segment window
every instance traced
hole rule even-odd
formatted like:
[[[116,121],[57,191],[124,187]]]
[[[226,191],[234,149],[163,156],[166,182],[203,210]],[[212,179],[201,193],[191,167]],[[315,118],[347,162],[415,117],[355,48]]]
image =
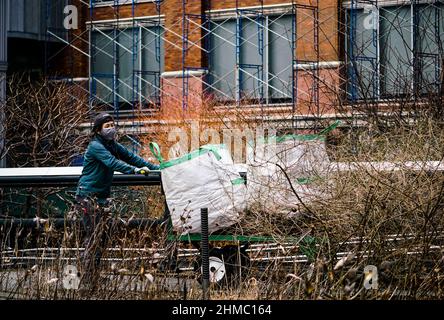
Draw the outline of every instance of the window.
[[[163,28],[156,26],[143,26],[136,28],[128,28],[124,30],[96,30],[92,32],[91,68],[92,88],[92,94],[98,103],[123,106],[138,103],[142,105],[157,105],[160,101],[160,75],[163,70],[164,56],[162,36]]]
[[[239,19],[238,23],[235,18],[219,21],[212,21],[211,28],[209,51],[209,79],[210,89],[218,100],[227,101],[240,99],[269,102],[290,101],[292,97],[293,75],[292,35],[293,29],[293,16],[287,15],[262,17],[250,15]]]
[[[113,53],[114,47],[112,39],[113,35],[113,31],[95,31],[92,35],[92,58],[91,62],[92,76],[91,74],[92,82],[92,92],[99,103],[113,103],[114,79],[114,55]]]
[[[378,79],[377,75],[378,71],[377,60],[378,51],[377,34],[377,29],[373,28],[368,28],[365,19],[369,16],[361,8],[354,17],[349,13],[347,17],[347,25],[350,29],[352,23],[355,27],[355,34],[352,35],[349,29],[349,38],[347,42],[347,46],[348,58],[355,57],[349,64],[348,76],[349,76],[348,88],[347,92],[355,98],[358,97],[376,98],[378,95]]]
[[[413,64],[412,57],[413,47],[411,41],[412,37],[411,18],[410,6],[402,7],[389,7],[380,9],[380,38],[381,78],[381,93],[385,96],[396,96],[410,92],[412,88],[413,70]]]
[[[8,0],[10,8],[9,31],[11,37],[25,37],[38,40],[43,38],[52,41],[59,41],[55,36],[48,37],[47,31],[56,36],[63,39],[67,39],[67,31],[64,29],[63,22],[65,18],[64,11],[65,6],[69,4],[69,0],[53,0],[49,1],[37,0]]]
[[[348,32],[347,43],[348,81],[347,91],[349,99],[372,99],[396,97],[412,93],[423,94],[439,92],[441,85],[443,51],[442,51],[444,32],[444,4],[438,3],[426,3],[398,6],[389,5],[367,8],[358,8],[347,12],[347,24]],[[373,14],[375,23],[371,23]]]
[[[417,58],[415,62],[417,65],[417,80],[416,89],[422,93],[426,93],[440,90],[441,86],[442,62],[444,57],[443,53],[444,35],[444,4],[439,4],[438,6],[422,5],[417,6],[417,31],[418,35],[415,39],[417,51]]]

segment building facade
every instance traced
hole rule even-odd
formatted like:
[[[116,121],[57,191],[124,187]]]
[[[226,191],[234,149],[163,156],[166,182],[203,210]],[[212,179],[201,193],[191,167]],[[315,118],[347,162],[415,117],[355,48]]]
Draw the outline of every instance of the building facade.
[[[417,99],[426,96],[441,94],[443,75],[444,7],[443,1],[423,1],[419,0],[407,1],[343,1],[342,6],[345,13],[343,18],[346,34],[344,46],[345,50],[344,60],[348,66],[347,75],[347,99],[353,102],[361,100],[388,101],[407,97]]]
[[[165,108],[177,108],[184,111],[206,104],[225,106],[244,106],[258,115],[279,113],[291,119],[289,125],[294,126],[293,119],[338,118],[338,105],[345,118],[354,105],[392,101],[406,97],[414,99],[441,93],[443,73],[444,4],[438,0],[295,0],[291,1],[275,0],[89,0],[35,0],[31,8],[22,0],[11,2],[12,13],[9,25],[10,68],[24,65],[21,56],[27,52],[42,52],[36,62],[49,76],[69,80],[89,95],[90,109],[110,110],[123,117],[134,115],[136,110],[150,112]],[[33,50],[24,50],[18,43],[28,44],[33,40],[41,46]],[[65,24],[68,18],[75,21],[73,29]]]
[[[112,110],[151,110],[162,107],[188,109],[194,108],[206,103],[224,105],[244,105],[255,109],[272,113],[277,110],[299,115],[315,117],[321,114],[331,113],[341,83],[340,70],[342,66],[339,57],[338,0],[307,0],[293,1],[271,0],[253,0],[223,1],[195,0],[133,1],[121,0],[117,1],[92,1],[88,7],[81,1],[72,1],[79,9],[80,29],[72,31],[73,39],[67,46],[74,62],[74,78],[89,79],[87,84],[91,97],[90,102],[92,106],[104,106]]]

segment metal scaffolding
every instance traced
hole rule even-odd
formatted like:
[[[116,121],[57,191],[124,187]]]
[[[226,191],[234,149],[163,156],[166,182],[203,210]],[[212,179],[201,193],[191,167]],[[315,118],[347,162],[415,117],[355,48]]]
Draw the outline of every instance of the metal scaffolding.
[[[161,104],[161,97],[167,97],[187,108],[190,96],[194,94],[215,100],[222,104],[246,104],[260,106],[271,104],[291,105],[294,115],[301,104],[308,105],[313,113],[319,114],[321,74],[319,0],[313,0],[304,5],[296,1],[279,5],[264,5],[264,0],[258,0],[247,7],[239,0],[234,1],[235,7],[213,9],[211,1],[191,0],[182,0],[182,17],[166,28],[161,10],[164,1],[152,0],[158,14],[148,17],[139,17],[135,9],[142,4],[135,0],[93,1],[76,0],[78,4],[89,7],[88,28],[77,32],[58,29],[48,22],[47,35],[52,40],[56,39],[70,48],[71,55],[64,55],[65,63],[71,70],[75,69],[73,54],[86,55],[90,64],[89,74],[80,79],[89,87],[79,86],[79,90],[89,93],[91,110],[100,107],[114,110],[117,120],[126,113],[134,117],[139,110],[156,110]],[[394,17],[401,14],[392,8],[410,6],[411,18],[411,47],[407,45],[409,70],[411,70],[411,91],[414,97],[419,97],[431,91],[440,91],[442,80],[442,57],[443,2],[439,0],[430,1],[416,0],[396,5],[376,0],[351,0],[344,3],[345,57],[347,68],[347,100],[353,102],[365,100],[377,101],[395,94],[392,89],[400,77],[388,73],[400,49],[390,45],[390,30],[398,31],[405,27],[397,25]],[[182,54],[182,80],[181,97],[176,96],[162,86],[169,85],[177,88],[177,84],[162,75],[164,53],[170,50],[180,50]],[[288,50],[291,56],[285,68],[273,70],[270,63],[277,51],[274,47],[279,40],[283,51]],[[95,20],[95,11],[106,6],[114,18],[109,20]],[[221,57],[220,46],[226,46],[225,52],[233,61],[229,68],[219,68]],[[48,21],[54,7],[68,2],[65,0],[46,0]],[[108,59],[106,71],[99,70],[95,63],[99,57]],[[131,16],[121,20],[121,7],[131,5]],[[66,53],[63,48],[46,56],[49,64],[61,53]],[[190,12],[192,1],[199,1],[203,9],[198,12]],[[154,63],[145,66],[142,55],[147,50]],[[201,83],[198,92],[193,92],[191,81]],[[368,29],[361,27],[370,19],[374,24]],[[195,53],[200,54],[200,62],[190,59]],[[150,34],[150,43],[144,43],[144,34]],[[291,18],[291,23],[281,21],[283,17]],[[66,75],[58,74],[59,79],[69,74],[69,70]],[[380,30],[381,26],[385,29],[382,35]],[[47,41],[49,47],[55,42]]]
[[[148,106],[158,107],[160,103],[161,44],[162,28],[160,9],[160,1],[155,1],[157,17],[143,18],[136,18],[135,13],[137,3],[133,0],[131,4],[132,15],[130,21],[122,21],[119,0],[114,0],[113,8],[115,20],[109,21],[91,21],[90,28],[90,56],[93,63],[98,54],[103,54],[112,59],[113,72],[104,73],[91,70],[90,75],[90,81],[91,103],[105,103],[113,109],[118,119],[121,105],[129,105],[133,113],[137,112],[140,108]],[[144,68],[142,60],[142,50],[148,50],[150,43],[142,43],[142,32],[152,33],[155,38],[151,41],[154,45],[153,57],[157,66],[156,70]],[[130,71],[126,78],[121,79],[121,61],[124,55],[130,55]],[[111,97],[111,103],[104,100],[98,93],[98,85],[102,86]],[[98,45],[95,35],[105,38],[105,43]],[[95,6],[91,1],[90,10],[90,16],[94,17]],[[149,86],[151,90],[147,90],[150,94],[143,95],[144,86]],[[112,47],[111,54],[103,49],[108,46]],[[129,90],[131,94],[123,95],[124,90]]]
[[[318,116],[320,115],[320,60],[320,32],[319,9],[319,0],[313,0],[311,5],[305,5],[293,3],[294,22],[294,29],[295,29],[293,41],[294,55],[293,63],[294,67],[293,76],[293,95],[292,99],[293,115],[294,116],[300,97],[300,85],[302,80],[300,78],[300,69],[305,72],[309,71],[310,92],[307,93],[310,100],[308,102],[311,110]],[[307,41],[307,32],[309,37],[312,36],[312,48],[313,50],[308,59],[298,53],[298,42],[303,41]],[[298,31],[298,25],[303,25],[307,19],[312,22],[312,29],[300,32]],[[297,19],[302,15],[303,15],[302,21]],[[302,64],[303,68],[299,68]]]
[[[442,84],[442,63],[443,55],[442,30],[444,22],[444,2],[437,0],[430,1],[416,0],[400,3],[391,3],[375,0],[352,0],[345,3],[345,25],[346,35],[345,39],[347,74],[348,79],[347,92],[347,100],[353,103],[358,103],[362,101],[379,101],[383,99],[407,96],[415,100],[432,93],[440,93]],[[397,64],[404,64],[404,69]]]
[[[276,103],[271,96],[270,91],[277,93],[280,97],[280,102],[291,105],[294,114],[300,101],[299,93],[303,92],[311,101],[304,101],[310,104],[313,110],[319,111],[319,63],[320,59],[319,42],[319,4],[317,0],[312,1],[312,5],[302,5],[293,0],[290,5],[286,4],[280,11],[272,11],[273,7],[264,6],[264,0],[258,0],[255,6],[242,7],[240,1],[236,1],[236,7],[225,10],[213,10],[209,0],[201,14],[187,12],[187,5],[191,0],[183,0],[183,52],[182,56],[183,68],[183,109],[188,108],[189,86],[189,79],[196,79],[202,82],[204,94],[226,103],[257,105],[261,106],[272,103]],[[278,41],[285,41],[290,54],[286,67],[273,74],[269,66],[270,48]],[[233,68],[222,74],[215,73],[214,66],[220,57],[214,57],[214,52],[222,45],[226,45],[230,48],[227,53],[235,56]],[[207,63],[205,67],[189,65],[188,60],[191,50],[199,51]],[[302,53],[298,53],[298,43],[303,41],[312,43],[311,53],[307,56]],[[278,22],[281,17],[291,17],[291,22],[289,26],[282,25]],[[301,88],[301,81],[309,81],[309,92]],[[297,24],[311,25],[310,30],[298,30]],[[235,88],[231,91],[221,89],[222,83],[228,83],[229,88]],[[274,31],[274,25],[286,31],[287,35]],[[198,40],[190,41],[190,35],[201,34]],[[283,81],[279,75],[289,73],[288,79]],[[303,72],[309,76],[303,79],[298,74]],[[251,55],[244,54],[242,50],[248,51]],[[230,28],[229,23],[233,23],[235,28]],[[279,86],[275,85],[277,81],[281,82]]]
[[[182,0],[182,17],[166,28],[161,10],[165,1],[155,0],[151,2],[156,8],[156,16],[140,17],[136,9],[141,3],[135,0],[90,1],[76,0],[88,9],[87,29],[75,32],[47,29],[48,37],[55,38],[70,48],[71,55],[84,55],[89,61],[89,74],[83,77],[83,85],[71,80],[73,84],[78,84],[79,89],[89,94],[90,110],[101,109],[113,110],[117,121],[129,114],[134,123],[139,111],[157,110],[165,97],[181,104],[184,110],[188,109],[190,96],[197,95],[225,104],[264,106],[268,104],[290,106],[294,115],[301,104],[309,105],[313,113],[319,114],[320,70],[320,41],[319,0],[313,0],[306,4],[301,4],[296,1],[275,5],[264,5],[264,0],[259,0],[247,7],[241,1],[236,0],[234,8],[214,9],[210,0]],[[166,85],[177,88],[177,83],[166,77],[162,77],[164,53],[170,50],[179,50],[182,54],[182,98],[165,89]],[[233,65],[225,68],[219,66],[224,60],[219,49],[225,45]],[[109,15],[113,14],[113,19],[96,19],[96,11],[105,6]],[[203,8],[198,12],[190,12],[192,1],[199,1]],[[122,18],[122,5],[131,6],[131,14]],[[153,63],[148,66],[141,57],[147,50]],[[276,61],[284,50],[286,55],[276,68]],[[196,64],[192,58],[195,53],[200,53],[200,62]],[[198,84],[198,92],[193,92],[195,87],[191,85],[191,79]],[[50,6],[61,0],[52,1],[46,0]],[[74,71],[74,59],[68,63]]]
[[[258,1],[258,7],[254,9],[245,9],[239,8],[239,1],[236,0],[236,71],[237,69],[236,78],[236,100],[238,104],[244,97],[241,89],[244,82],[243,78],[246,75],[254,78],[257,83],[257,99],[260,104],[263,102],[264,94],[264,53],[265,49],[264,38],[264,30],[265,28],[264,23],[265,19],[264,14],[264,5],[263,0]],[[249,41],[243,35],[243,21],[251,21],[257,26],[257,39],[256,44],[259,57],[259,61],[243,61],[241,58],[241,46],[244,41]],[[246,97],[247,99],[252,97]]]
[[[77,5],[84,6],[77,11],[88,12],[89,16],[85,18],[87,25],[86,29],[74,30],[54,30],[49,23],[51,8],[59,2],[66,2],[66,0],[46,0],[47,16],[47,28],[46,33],[48,37],[65,45],[51,56],[47,55],[46,60],[48,66],[56,59],[63,55],[66,68],[64,74],[47,72],[57,81],[65,81],[71,83],[77,91],[86,93],[89,97],[89,106],[91,115],[98,110],[112,110],[118,126],[122,118],[128,125],[128,120],[132,121],[132,135],[127,135],[135,150],[140,144],[137,140],[140,126],[136,121],[141,112],[152,112],[159,108],[160,104],[161,91],[160,78],[163,66],[162,48],[163,30],[163,23],[161,15],[161,8],[162,0],[152,0],[157,15],[146,17],[140,17],[136,16],[137,1],[114,0],[105,2],[94,0],[85,1],[81,0],[76,1]],[[88,59],[89,68],[88,74],[80,78],[74,78],[75,70],[74,55],[82,55]],[[96,9],[100,8],[111,9],[113,19],[105,20],[96,20]],[[121,19],[121,5],[131,5],[131,18]],[[150,54],[149,66],[141,56],[145,53]],[[100,59],[102,60],[99,66],[95,63]],[[73,94],[74,99],[78,98]]]

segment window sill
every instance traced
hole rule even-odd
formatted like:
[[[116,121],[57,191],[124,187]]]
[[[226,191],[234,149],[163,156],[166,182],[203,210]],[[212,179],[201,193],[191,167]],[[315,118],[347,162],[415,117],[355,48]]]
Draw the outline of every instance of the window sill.
[[[104,2],[94,3],[93,6],[94,8],[105,7],[114,7],[114,1],[102,1]],[[159,2],[159,0],[138,0],[134,1],[135,6],[136,5],[142,3],[152,3]],[[133,0],[120,0],[118,4],[119,6],[124,5],[131,5],[133,2]]]

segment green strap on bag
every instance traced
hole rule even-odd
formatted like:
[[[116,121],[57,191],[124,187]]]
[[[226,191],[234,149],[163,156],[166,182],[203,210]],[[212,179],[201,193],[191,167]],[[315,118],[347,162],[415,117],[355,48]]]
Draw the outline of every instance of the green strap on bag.
[[[322,130],[322,131],[317,134],[320,135],[325,135],[332,131],[332,130],[336,129],[336,128],[341,122],[340,120],[336,120],[335,122],[326,128]]]
[[[218,161],[220,161],[222,158],[219,153],[217,148],[214,146],[203,146],[198,149],[200,150],[206,150],[212,152],[213,152],[213,153]]]
[[[219,153],[217,148],[214,146],[203,146],[196,150],[190,153],[178,158],[167,161],[164,160],[161,154],[160,148],[158,144],[152,141],[149,145],[152,153],[160,163],[160,168],[161,170],[172,166],[180,164],[198,157],[211,151],[219,162],[222,158]]]
[[[245,184],[246,180],[244,178],[240,177],[240,178],[235,179],[231,181],[232,185],[237,186],[235,185],[240,185]]]
[[[279,136],[274,136],[264,137],[257,140],[258,143],[270,143],[273,139],[277,143],[281,143],[290,140],[306,141],[319,140],[324,141],[327,134],[335,129],[341,122],[340,120],[336,120],[334,123],[325,128],[317,134],[290,134]],[[253,145],[251,140],[250,146],[254,146]]]
[[[151,142],[149,145],[150,149],[152,153],[156,158],[159,162],[161,165],[164,161],[164,160],[161,154],[160,148],[158,144],[154,142]]]

